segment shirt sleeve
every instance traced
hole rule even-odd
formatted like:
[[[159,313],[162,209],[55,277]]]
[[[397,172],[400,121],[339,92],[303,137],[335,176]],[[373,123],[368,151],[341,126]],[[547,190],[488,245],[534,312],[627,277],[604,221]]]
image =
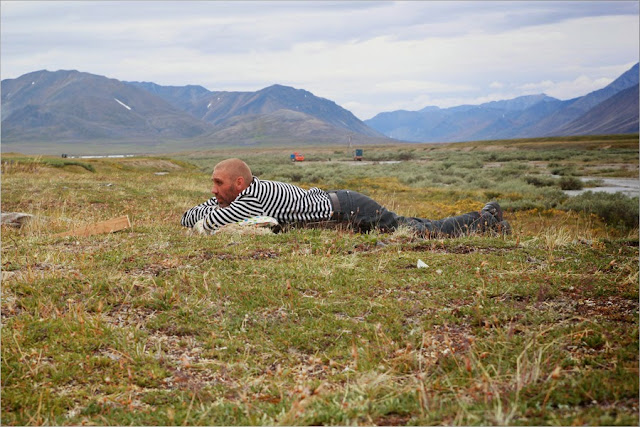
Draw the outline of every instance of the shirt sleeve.
[[[181,222],[183,226],[189,227],[193,227],[198,220],[204,219],[203,224],[203,228],[208,231],[215,231],[220,227],[229,224],[238,222],[253,217],[263,215],[264,208],[258,199],[251,196],[245,195],[239,197],[228,206],[224,208],[220,208],[215,197],[202,204],[189,209],[183,216]]]
[[[212,198],[201,204],[194,207],[190,209],[184,213],[181,220],[181,224],[186,227],[192,228],[198,221],[202,219],[206,216],[213,210],[218,208],[217,198],[213,197]]]
[[[258,199],[251,196],[245,195],[239,197],[228,206],[224,208],[218,207],[208,212],[204,218],[203,228],[208,231],[215,231],[220,227],[229,224],[239,222],[252,217],[264,215],[264,210],[262,205]]]

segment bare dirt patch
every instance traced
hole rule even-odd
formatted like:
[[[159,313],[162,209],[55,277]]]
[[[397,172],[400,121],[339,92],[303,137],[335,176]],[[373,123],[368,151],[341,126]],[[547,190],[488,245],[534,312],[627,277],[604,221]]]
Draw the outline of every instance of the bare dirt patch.
[[[103,313],[102,312],[101,319],[111,326],[120,328],[123,327],[132,327],[136,329],[144,328],[148,320],[155,317],[155,311],[147,308],[137,307],[133,307],[128,304],[123,304],[113,308],[111,311]]]
[[[183,169],[183,167],[171,161],[162,159],[132,159],[130,160],[123,160],[122,163],[124,165],[131,166],[139,168],[148,168],[162,170],[178,170]]]
[[[403,414],[391,413],[380,417],[374,420],[374,425],[381,426],[389,426],[406,425],[409,420],[411,419],[411,415]]]

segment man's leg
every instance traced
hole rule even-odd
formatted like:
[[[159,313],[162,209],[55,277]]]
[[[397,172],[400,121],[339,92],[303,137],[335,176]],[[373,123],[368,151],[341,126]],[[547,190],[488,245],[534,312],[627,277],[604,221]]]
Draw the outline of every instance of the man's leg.
[[[506,234],[510,234],[511,230],[509,223],[503,219],[503,211],[497,202],[488,202],[480,212],[470,212],[458,216],[450,217],[439,220],[430,221],[430,229],[431,237],[436,237],[440,236],[447,237],[457,237],[477,233],[483,233],[491,231]]]
[[[365,232],[374,229],[378,229],[384,232],[395,231],[400,225],[407,226],[412,229],[421,236],[428,236],[434,233],[434,229],[430,220],[421,218],[408,217],[400,216],[384,207],[371,198],[355,191],[341,190],[336,192],[341,208],[341,212],[339,216],[339,220],[348,223],[360,232]]]
[[[503,220],[502,210],[497,202],[490,202],[479,212],[472,212],[435,221],[423,218],[409,217],[400,216],[393,212],[388,210],[371,198],[360,193],[346,190],[336,191],[341,207],[340,220],[352,224],[357,231],[365,232],[375,228],[385,231],[393,231],[402,225],[407,226],[414,230],[419,234],[426,237],[457,237],[478,232],[495,231],[509,233],[510,228],[507,222]]]
[[[340,206],[340,211],[337,216],[337,220],[350,224],[355,229],[360,232],[365,232],[376,228],[382,231],[391,231],[396,230],[399,224],[398,220],[402,217],[387,209],[371,198],[358,192],[347,190],[340,190],[335,192],[338,198]]]
[[[459,237],[459,236],[472,234],[476,232],[483,232],[490,229],[491,225],[496,223],[492,216],[484,217],[479,212],[471,212],[457,216],[445,218],[440,220],[432,221],[433,226],[432,237],[444,236],[447,237]]]

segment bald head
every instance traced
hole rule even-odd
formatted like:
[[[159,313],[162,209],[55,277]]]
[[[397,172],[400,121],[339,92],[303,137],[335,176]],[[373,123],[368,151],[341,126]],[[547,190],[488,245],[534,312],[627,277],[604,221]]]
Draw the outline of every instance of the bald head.
[[[222,207],[227,207],[235,200],[240,193],[250,186],[253,176],[250,169],[246,163],[239,159],[235,158],[231,158],[220,162],[214,168],[212,176],[213,185],[212,192],[216,197],[218,204]]]
[[[214,172],[219,171],[224,173],[228,175],[230,179],[234,180],[238,178],[238,177],[242,177],[246,183],[250,184],[253,176],[251,171],[248,165],[243,161],[237,158],[231,158],[222,161],[217,164],[214,168]]]

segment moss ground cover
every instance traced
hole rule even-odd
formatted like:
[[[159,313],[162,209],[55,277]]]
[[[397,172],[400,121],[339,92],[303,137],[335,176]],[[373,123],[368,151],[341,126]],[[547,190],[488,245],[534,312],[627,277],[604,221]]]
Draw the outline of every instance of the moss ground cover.
[[[63,424],[136,425],[303,425],[318,424],[423,425],[427,424],[504,425],[579,424],[638,425],[638,223],[588,209],[596,204],[637,205],[637,198],[571,203],[558,186],[536,186],[530,175],[546,180],[552,168],[572,166],[581,173],[606,165],[612,176],[638,176],[637,136],[634,143],[610,138],[364,148],[376,161],[355,166],[344,147],[308,149],[306,164],[291,164],[284,149],[181,153],[166,157],[82,160],[91,168],[40,161],[3,164],[1,210],[28,212],[38,216],[22,230],[2,228],[2,423],[8,425]],[[348,230],[296,229],[280,234],[219,233],[213,236],[190,236],[177,224],[183,210],[208,198],[209,174],[216,161],[232,155],[245,158],[258,176],[325,188],[349,188],[367,193],[399,212],[436,218],[481,208],[489,195],[503,203],[515,233],[507,237],[475,236],[460,239],[422,240],[403,229],[391,234],[354,234]],[[74,224],[80,225],[128,214],[134,227],[123,232],[86,237],[54,237]],[[429,266],[416,268],[418,258]]]

